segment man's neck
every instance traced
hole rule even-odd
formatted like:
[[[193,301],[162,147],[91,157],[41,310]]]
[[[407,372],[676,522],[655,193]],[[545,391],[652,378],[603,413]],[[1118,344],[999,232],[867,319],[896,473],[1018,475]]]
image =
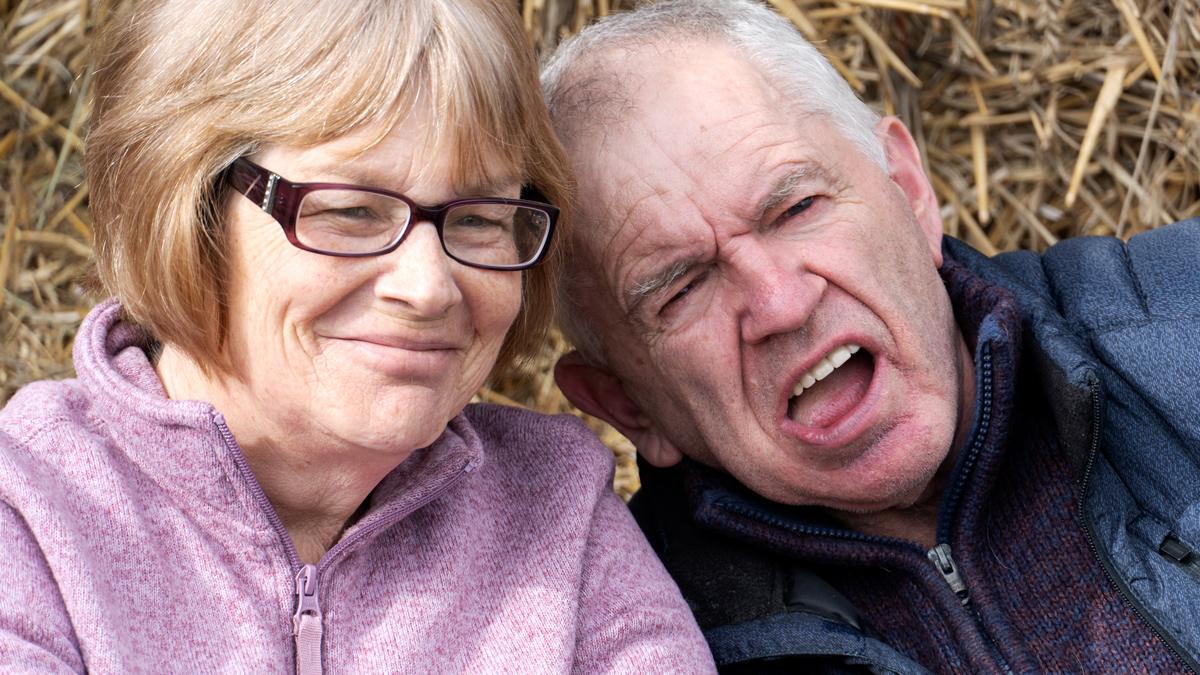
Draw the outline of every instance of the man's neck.
[[[874,536],[886,537],[915,542],[927,551],[938,544],[936,535],[939,500],[933,500],[929,502],[917,504],[911,507],[870,514],[839,513],[835,516],[843,525],[853,530]]]

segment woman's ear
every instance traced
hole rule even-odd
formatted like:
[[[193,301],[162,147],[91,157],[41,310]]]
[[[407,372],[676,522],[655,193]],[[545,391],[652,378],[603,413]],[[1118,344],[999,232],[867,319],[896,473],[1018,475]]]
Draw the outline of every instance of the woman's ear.
[[[927,240],[936,266],[940,267],[942,263],[941,241],[943,234],[943,227],[936,195],[922,164],[920,153],[908,129],[899,119],[893,116],[882,118],[875,128],[876,134],[883,146],[888,164],[887,170],[891,179],[899,188],[906,198],[920,227]]]
[[[637,404],[628,396],[619,378],[605,369],[588,363],[578,352],[572,351],[562,356],[556,364],[554,374],[556,383],[570,401],[581,410],[607,422],[632,441],[640,455],[653,465],[661,467],[671,466],[679,462],[683,456],[675,447],[642,412]]]

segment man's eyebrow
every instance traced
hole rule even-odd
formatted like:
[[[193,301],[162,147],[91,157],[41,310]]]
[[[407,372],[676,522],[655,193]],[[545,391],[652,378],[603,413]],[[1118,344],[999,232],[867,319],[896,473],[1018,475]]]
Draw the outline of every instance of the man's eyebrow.
[[[696,265],[696,261],[689,259],[677,261],[660,271],[647,278],[634,282],[624,294],[625,302],[629,316],[635,314],[638,308],[646,299],[665,288],[669,287]]]
[[[827,175],[823,168],[810,164],[806,164],[795,169],[787,174],[775,184],[770,192],[757,209],[757,221],[761,221],[767,214],[776,209],[792,197],[798,185],[807,180],[814,178],[825,179]]]

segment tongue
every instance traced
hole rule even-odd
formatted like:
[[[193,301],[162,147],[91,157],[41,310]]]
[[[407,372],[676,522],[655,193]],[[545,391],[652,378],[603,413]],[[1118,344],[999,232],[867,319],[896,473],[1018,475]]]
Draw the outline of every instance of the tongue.
[[[873,360],[862,350],[822,380],[805,390],[801,396],[791,399],[791,419],[805,426],[820,428],[829,426],[849,412],[865,395],[873,375]]]

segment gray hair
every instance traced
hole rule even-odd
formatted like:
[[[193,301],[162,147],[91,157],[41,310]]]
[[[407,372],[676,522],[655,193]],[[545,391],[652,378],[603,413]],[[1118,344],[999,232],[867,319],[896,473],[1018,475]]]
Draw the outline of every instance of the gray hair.
[[[720,41],[734,48],[788,99],[800,113],[823,115],[872,162],[887,170],[885,151],[874,131],[880,117],[858,98],[849,85],[810,42],[800,35],[788,21],[756,0],[663,0],[603,19],[562,44],[542,65],[541,83],[550,114],[561,136],[575,131],[585,115],[591,123],[615,123],[633,104],[622,97],[622,83],[615,74],[588,72],[579,65],[595,56],[617,50],[669,45],[676,41]],[[567,277],[573,273],[565,270],[559,284],[559,324],[584,357],[596,364],[604,363],[600,340],[582,320],[578,308],[564,291],[580,280]]]

